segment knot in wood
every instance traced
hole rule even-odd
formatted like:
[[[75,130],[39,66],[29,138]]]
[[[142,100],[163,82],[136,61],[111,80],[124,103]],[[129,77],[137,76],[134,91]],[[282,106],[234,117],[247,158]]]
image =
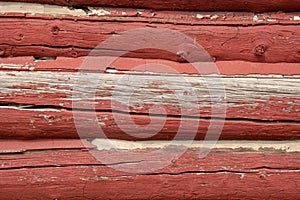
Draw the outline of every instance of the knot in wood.
[[[265,45],[261,44],[255,47],[255,51],[254,52],[256,56],[262,56],[266,51],[267,47]]]

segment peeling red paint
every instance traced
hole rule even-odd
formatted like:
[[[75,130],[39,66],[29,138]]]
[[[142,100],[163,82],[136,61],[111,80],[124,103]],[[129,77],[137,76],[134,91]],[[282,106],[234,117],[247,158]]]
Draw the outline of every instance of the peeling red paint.
[[[130,198],[147,199],[158,197],[166,199],[175,198],[180,199],[205,198],[222,199],[226,197],[241,199],[275,199],[279,198],[286,199],[295,199],[300,195],[297,186],[300,182],[299,175],[299,154],[279,152],[274,150],[253,152],[244,150],[227,150],[217,149],[204,158],[200,158],[198,153],[199,149],[190,149],[179,158],[164,168],[150,173],[130,173],[114,170],[113,166],[126,166],[130,164],[141,168],[152,165],[155,158],[144,156],[145,151],[149,153],[153,149],[141,150],[123,150],[118,152],[120,159],[119,163],[97,161],[90,153],[78,149],[70,150],[46,150],[54,146],[50,144],[39,142],[40,145],[45,144],[44,149],[33,153],[29,151],[23,154],[5,154],[1,155],[2,164],[0,165],[1,171],[0,175],[3,185],[0,192],[0,197],[5,200],[23,198],[32,198],[33,193],[41,199],[58,199],[63,198],[78,199],[96,199],[100,197],[107,199],[126,199]],[[113,150],[93,151],[100,159],[113,155]],[[176,147],[166,152],[162,152],[161,158],[167,157],[172,151],[181,150]],[[77,141],[69,140],[70,144],[77,146]],[[52,141],[60,145],[61,141]],[[38,143],[34,141],[33,146]]]
[[[6,116],[4,120],[0,122],[1,130],[0,138],[12,138],[16,139],[27,138],[78,138],[78,134],[74,122],[73,114],[71,111],[61,110],[54,111],[10,109],[8,108],[0,108],[1,115]],[[237,139],[248,140],[272,140],[299,139],[300,129],[299,123],[277,122],[265,122],[245,121],[236,119],[232,121],[225,121],[225,123],[220,139],[231,140]],[[108,112],[99,112],[97,115],[99,122],[104,122],[99,125],[108,138],[122,139],[127,140],[144,140],[144,139],[133,137],[128,135],[121,130],[116,123],[112,114]],[[191,137],[190,132],[198,129],[197,134],[195,139],[199,140],[204,138],[211,121],[202,119],[198,123],[198,120],[190,119],[188,121],[189,126],[183,127],[183,131],[179,138],[184,140]],[[181,118],[168,117],[163,128],[154,136],[147,139],[150,140],[171,140],[176,134],[181,122]],[[101,137],[99,130],[94,130],[91,124],[91,116],[89,112],[81,112],[80,126],[86,130],[84,137],[88,138]],[[130,117],[138,124],[145,124],[149,120],[149,116],[131,115]],[[142,137],[147,136],[143,133],[142,126],[138,129],[132,131],[137,135]],[[147,131],[156,130],[161,124],[157,123],[148,128]],[[32,128],[32,124],[29,119],[33,119],[35,128]],[[114,113],[120,117],[126,117],[126,115]]]

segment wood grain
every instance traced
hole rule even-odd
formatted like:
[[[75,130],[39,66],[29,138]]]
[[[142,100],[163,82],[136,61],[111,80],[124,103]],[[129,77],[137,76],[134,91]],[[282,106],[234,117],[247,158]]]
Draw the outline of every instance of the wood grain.
[[[109,0],[96,1],[70,0],[20,0],[24,2],[35,2],[40,4],[0,1],[0,116],[0,199],[6,200],[15,199],[238,199],[298,199],[300,195],[300,152],[299,148],[300,130],[300,17],[299,0],[276,0],[271,3],[265,0],[213,0],[169,0],[138,1],[126,0],[115,1]],[[150,48],[144,48],[124,54],[106,67],[96,58],[108,59],[129,49],[132,43],[143,41],[143,35],[136,35],[129,41],[117,41],[118,47],[94,48],[111,37],[121,37],[125,31],[143,28],[150,32],[159,28],[167,28],[187,35],[204,47],[210,56],[197,56],[189,63],[184,55],[193,55],[196,51],[182,47],[182,40],[176,40],[176,34],[172,38],[175,44],[165,39],[160,46],[173,46],[176,51],[172,53],[154,48],[161,33],[152,37]],[[198,144],[205,140],[220,140],[207,156],[201,158]],[[107,137],[118,144],[115,148],[109,147]],[[80,72],[87,58],[91,66]],[[176,144],[163,148],[171,140],[176,140]],[[200,72],[191,65],[201,65]],[[194,142],[192,146],[185,146],[190,141]],[[163,163],[163,168],[153,169]],[[84,57],[93,52],[92,57]]]
[[[166,75],[144,73],[132,74],[95,73],[56,72],[46,71],[0,71],[1,79],[6,81],[0,83],[2,106],[12,106],[31,109],[37,108],[78,109],[91,109],[91,107],[84,104],[91,100],[94,102],[96,111],[115,111],[137,113],[142,113],[161,114],[159,109],[150,111],[152,106],[160,106],[164,107],[169,115],[181,116],[181,109],[189,110],[187,116],[218,117],[222,117],[222,115],[217,113],[211,113],[212,105],[219,105],[222,112],[222,106],[226,106],[227,112],[227,118],[252,119],[265,120],[288,120],[299,121],[299,89],[298,85],[300,80],[298,76],[255,75],[241,76],[237,75],[231,76],[199,75]],[[180,95],[187,96],[184,102]],[[125,103],[129,97],[130,101]],[[72,101],[76,103],[72,105]]]
[[[48,138],[76,138],[80,137],[85,138],[107,138],[129,140],[171,140],[175,138],[181,140],[203,140],[207,134],[208,127],[217,132],[217,128],[210,127],[210,124],[220,123],[219,121],[202,119],[184,119],[171,117],[163,118],[157,117],[151,119],[158,121],[147,128],[150,120],[148,116],[134,115],[121,115],[102,112],[96,113],[97,117],[96,119],[91,116],[90,112],[84,112],[74,113],[80,116],[75,119],[79,121],[75,127],[73,113],[70,111],[64,111],[56,110],[52,111],[46,110],[21,110],[17,109],[1,108],[1,114],[6,117],[0,123],[2,129],[0,138],[21,139]],[[229,140],[276,140],[299,139],[299,134],[300,126],[298,122],[281,122],[275,121],[273,122],[252,120],[234,119],[232,120],[226,119],[220,139]],[[130,128],[130,132],[121,130],[115,119],[116,116],[122,119],[129,120],[133,120],[137,125],[134,127],[128,125],[127,128]],[[78,134],[77,128],[84,130]],[[126,126],[127,123],[121,123],[122,126]],[[182,129],[178,134],[179,127]],[[193,134],[196,130],[195,138]],[[163,125],[164,119],[166,121]]]
[[[6,81],[0,83],[1,91],[0,112],[5,118],[0,122],[2,127],[1,138],[77,138],[78,134],[74,122],[74,111],[80,126],[85,131],[82,137],[87,138],[104,137],[133,140],[158,139],[173,139],[180,127],[182,127],[182,134],[177,137],[181,139],[194,139],[191,133],[196,130],[196,139],[203,139],[211,123],[221,121],[225,116],[225,124],[222,132],[221,139],[264,139],[268,140],[299,139],[300,121],[299,112],[300,108],[299,91],[298,85],[300,80],[298,76],[255,75],[241,76],[221,76],[219,80],[213,75],[196,76],[192,75],[182,75],[178,77],[170,74],[162,77],[157,74],[137,73],[118,74],[89,72],[87,77],[77,83],[78,72],[26,71],[0,71],[1,79]],[[210,94],[205,83],[204,77],[210,83],[222,80],[221,86],[216,84],[211,89],[217,91],[221,91],[223,83],[225,90],[226,98],[222,97],[220,92]],[[123,120],[122,125],[129,128],[128,120],[132,120],[137,128],[131,128],[134,136],[129,136],[125,130],[120,128],[116,118]],[[96,116],[93,116],[93,110],[83,99],[92,99],[93,90],[95,90],[95,109]],[[174,93],[191,92],[193,89],[194,93],[186,93],[185,104],[178,100]],[[212,112],[213,105],[219,108],[226,103],[226,115],[222,115],[221,108],[216,112]],[[160,106],[164,108],[167,115],[163,115],[162,109],[150,109],[154,106]],[[101,127],[105,135],[99,133]],[[95,82],[100,76],[101,82]],[[129,104],[125,103],[130,96]],[[181,122],[186,122],[183,128]],[[152,137],[152,133],[158,133]],[[149,126],[150,122],[154,122]]]
[[[0,52],[1,56],[41,56],[52,57],[59,56],[76,57],[88,55],[98,44],[115,35],[122,34],[122,32],[139,28],[147,28],[149,31],[156,28],[167,28],[187,35],[194,39],[209,53],[212,59],[216,61],[225,60],[238,60],[275,63],[278,62],[300,62],[299,48],[299,30],[298,25],[283,26],[279,25],[255,26],[244,27],[239,24],[228,26],[217,26],[185,24],[169,24],[165,22],[158,22],[152,25],[151,18],[147,21],[140,20],[140,17],[128,17],[133,20],[128,21],[113,19],[113,21],[77,21],[77,17],[71,17],[71,19],[58,18],[56,19],[51,16],[43,16],[40,20],[39,18],[23,19],[24,13],[18,17],[0,17],[0,23],[3,28],[1,33],[0,46]],[[159,58],[182,62],[186,62],[181,56],[159,50],[143,49],[122,55],[126,57],[151,58]],[[107,49],[95,49],[93,53],[96,55],[114,55],[121,50],[126,50],[128,43],[123,44],[120,42],[118,51]],[[173,45],[178,47],[182,44],[182,40]],[[261,20],[255,18],[254,23]],[[138,41],[141,35],[134,39]],[[155,37],[153,41],[153,46],[155,46]],[[195,60],[201,61],[201,57]],[[185,19],[188,23],[189,18]]]

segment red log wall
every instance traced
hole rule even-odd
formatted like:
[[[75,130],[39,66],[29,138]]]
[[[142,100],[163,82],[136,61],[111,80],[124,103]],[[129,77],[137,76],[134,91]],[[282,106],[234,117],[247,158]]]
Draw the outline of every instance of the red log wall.
[[[0,199],[192,199],[299,199],[300,171],[299,152],[300,124],[300,6],[300,1],[232,0],[223,1],[193,0],[114,1],[50,0],[22,0],[41,4],[0,3],[0,116]],[[209,94],[199,79],[213,79],[216,75],[214,70],[203,70],[200,76],[195,68],[179,55],[153,49],[144,49],[126,54],[101,71],[90,68],[88,72],[93,77],[78,84],[99,90],[95,94],[95,109],[97,129],[92,129],[90,117],[93,110],[82,104],[72,105],[75,80],[82,65],[90,52],[101,42],[135,28],[168,28],[190,36],[210,54],[225,88],[226,97],[219,99],[219,103],[226,102],[226,116],[219,143],[205,158],[199,158],[199,146],[189,147],[179,159],[171,159],[165,168],[151,171],[151,166],[161,160],[154,157],[145,157],[145,153],[161,149],[161,140],[173,140],[184,119],[187,123],[177,141],[181,144],[161,152],[161,158],[169,158],[172,153],[182,151],[185,141],[191,139],[191,133],[196,129],[194,139],[201,142],[213,122],[222,122],[223,116],[219,113],[213,113]],[[152,67],[136,70],[136,66],[145,64],[164,64],[175,70],[179,78],[174,83],[176,91],[185,87],[180,80],[184,78],[192,84],[199,101],[195,102],[196,108],[187,103],[184,108],[190,110],[189,115],[183,115],[170,90],[161,81],[161,76],[175,76],[158,67]],[[142,100],[142,107],[137,99],[129,102],[130,114],[124,108],[124,104],[115,102],[112,97],[117,87],[126,96],[131,95],[129,88],[133,86],[138,91],[137,79],[149,84],[141,91],[134,94]],[[141,127],[133,131],[137,137],[130,136],[118,126],[115,116],[132,120]],[[104,143],[96,147],[94,142],[105,137],[127,144],[117,153],[116,149],[106,149]],[[93,55],[107,58],[127,49],[108,49],[95,50]],[[154,105],[163,105],[166,111],[166,122],[159,130],[163,117],[160,111],[149,109]],[[74,121],[74,114],[80,115],[80,127],[85,130],[80,139]],[[115,167],[122,169],[133,167],[150,170],[144,173],[118,171]],[[203,66],[211,64],[201,58],[193,62],[200,62]],[[100,74],[102,79],[101,85],[93,83]],[[162,97],[164,103],[153,101],[152,97]],[[118,84],[119,77],[127,76],[128,80]],[[159,129],[155,136],[147,137],[149,132]],[[156,121],[150,128],[145,128],[152,120]],[[100,127],[106,135],[98,135]],[[116,155],[120,160],[114,160]]]

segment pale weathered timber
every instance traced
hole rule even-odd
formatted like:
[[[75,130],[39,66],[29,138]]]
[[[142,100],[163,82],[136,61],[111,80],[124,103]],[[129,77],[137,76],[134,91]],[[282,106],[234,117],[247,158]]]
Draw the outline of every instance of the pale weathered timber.
[[[0,111],[4,117],[1,123],[2,131],[1,138],[74,138],[79,137],[74,122],[74,112],[78,114],[81,127],[86,128],[86,133],[81,137],[100,137],[98,128],[102,129],[107,137],[114,138],[136,140],[143,140],[152,133],[158,130],[156,135],[149,137],[153,139],[171,139],[176,135],[182,121],[186,119],[186,125],[178,139],[189,139],[192,131],[197,129],[195,139],[203,139],[210,124],[210,117],[212,121],[225,119],[225,124],[220,139],[295,139],[299,138],[299,77],[295,76],[267,75],[227,76],[223,75],[219,77],[215,75],[178,75],[166,74],[162,76],[154,73],[128,73],[122,74],[89,72],[89,73],[39,71],[4,71],[0,72],[2,81],[1,85]],[[115,117],[132,121],[139,125],[131,130],[136,134],[137,138],[128,135],[118,127]],[[99,127],[95,130],[91,124],[93,109],[86,104],[86,97],[95,102],[95,110]],[[167,116],[163,117],[160,109],[150,109],[154,106],[159,106],[165,109]],[[177,99],[176,93],[184,95],[185,99]],[[214,83],[210,88],[214,92],[210,93],[206,84]],[[149,127],[142,127],[148,125],[153,118],[157,120]],[[222,105],[226,108],[225,112],[222,116]],[[211,112],[214,107],[221,112]],[[77,79],[86,76],[83,80]],[[89,96],[95,92],[95,96]],[[159,129],[163,122],[163,128]],[[130,101],[125,100],[130,97]]]

